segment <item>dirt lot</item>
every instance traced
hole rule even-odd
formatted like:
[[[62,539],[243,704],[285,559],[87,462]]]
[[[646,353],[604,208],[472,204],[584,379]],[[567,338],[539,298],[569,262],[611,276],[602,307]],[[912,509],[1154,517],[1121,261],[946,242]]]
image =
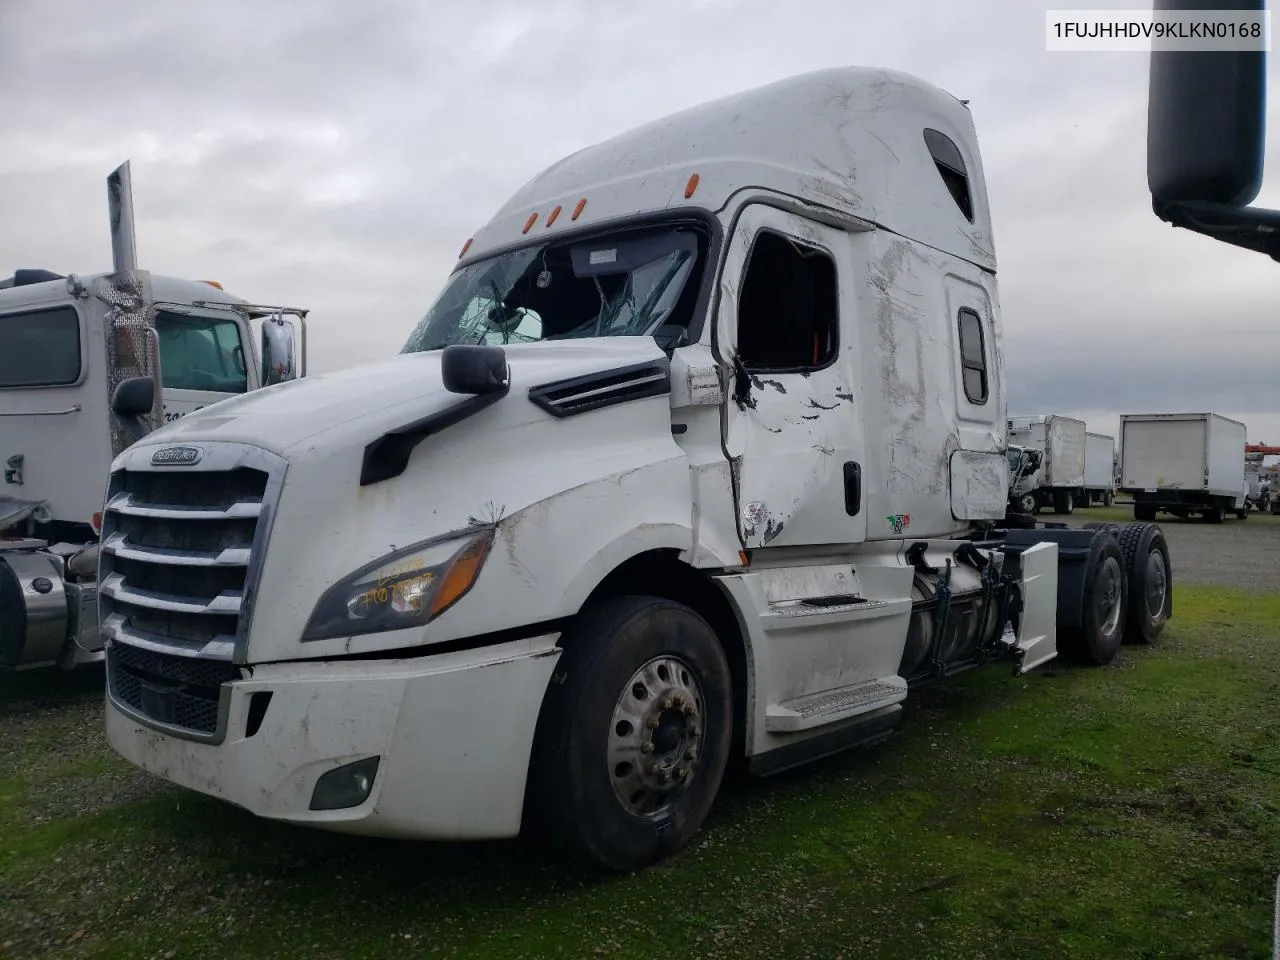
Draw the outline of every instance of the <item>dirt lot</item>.
[[[1161,514],[1157,521],[1164,531],[1168,540],[1175,583],[1182,582],[1222,586],[1255,592],[1280,590],[1280,517],[1252,513],[1244,522],[1231,516],[1220,525],[1206,523],[1198,519],[1183,520]],[[1092,520],[1107,519],[1123,525],[1133,520],[1132,507],[1118,505],[1109,509],[1095,508],[1080,511],[1067,518],[1058,517],[1046,510],[1039,519],[1046,521],[1065,520],[1074,527]]]

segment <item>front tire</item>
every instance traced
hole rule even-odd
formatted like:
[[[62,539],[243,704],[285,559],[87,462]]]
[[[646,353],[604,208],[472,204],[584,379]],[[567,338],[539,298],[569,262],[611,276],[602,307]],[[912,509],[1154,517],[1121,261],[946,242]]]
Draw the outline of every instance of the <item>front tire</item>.
[[[582,612],[561,640],[563,651],[547,692],[531,758],[527,819],[540,836],[589,866],[617,872],[635,871],[672,855],[686,845],[700,827],[714,802],[728,761],[732,734],[732,682],[727,660],[715,632],[693,609],[656,597],[630,596],[608,599]]]

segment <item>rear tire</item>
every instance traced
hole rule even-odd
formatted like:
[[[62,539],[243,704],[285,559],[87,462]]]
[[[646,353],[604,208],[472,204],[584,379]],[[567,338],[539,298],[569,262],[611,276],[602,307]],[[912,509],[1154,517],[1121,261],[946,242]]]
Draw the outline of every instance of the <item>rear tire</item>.
[[[1119,524],[1108,521],[1091,521],[1084,524],[1082,529],[1103,530],[1108,530],[1118,538],[1121,536],[1122,529]]]
[[[608,599],[580,613],[562,640],[563,652],[547,691],[531,757],[527,818],[540,836],[591,867],[618,872],[637,870],[676,853],[694,836],[712,806],[727,766],[732,736],[732,684],[728,663],[715,632],[693,609],[657,597],[629,596]]]
[[[7,563],[0,561],[0,666],[14,666],[20,663],[24,649],[27,626],[27,614],[20,581]]]
[[[1154,524],[1136,523],[1127,526],[1120,534],[1119,541],[1124,558],[1129,587],[1128,614],[1124,642],[1130,644],[1149,644],[1158,639],[1172,613],[1172,572],[1166,538],[1159,526]]]
[[[1133,510],[1135,521],[1142,522],[1151,522],[1155,520],[1157,511],[1154,505],[1135,502]]]
[[[1103,497],[1103,507],[1109,508],[1113,506],[1114,502],[1114,492],[1109,490],[1104,492]]]
[[[1054,507],[1055,513],[1063,515],[1071,515],[1074,511],[1074,497],[1070,491],[1057,491],[1054,495]]]
[[[1117,539],[1111,531],[1099,531],[1092,541],[1086,569],[1081,612],[1081,624],[1077,627],[1064,626],[1060,632],[1062,652],[1073,661],[1096,666],[1106,665],[1115,657],[1123,639],[1128,603],[1128,588],[1123,555]]]
[[[1204,511],[1203,518],[1205,522],[1213,524],[1220,524],[1224,522],[1225,516],[1225,510],[1223,506],[1219,504],[1215,504]]]

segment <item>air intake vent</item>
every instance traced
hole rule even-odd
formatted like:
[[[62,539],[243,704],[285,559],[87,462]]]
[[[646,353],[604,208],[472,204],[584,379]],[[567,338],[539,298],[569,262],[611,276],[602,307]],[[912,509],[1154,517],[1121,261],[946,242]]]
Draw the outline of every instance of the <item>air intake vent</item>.
[[[562,418],[634,400],[665,395],[670,392],[669,363],[664,359],[555,382],[529,389],[529,399],[556,417]]]

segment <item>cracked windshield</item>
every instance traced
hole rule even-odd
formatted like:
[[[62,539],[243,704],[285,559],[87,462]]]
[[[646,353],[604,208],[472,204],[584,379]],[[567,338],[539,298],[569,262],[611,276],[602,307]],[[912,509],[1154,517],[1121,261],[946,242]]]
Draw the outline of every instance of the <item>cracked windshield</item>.
[[[480,344],[497,345],[593,337],[649,336],[671,327],[673,336],[688,324],[698,286],[693,276],[701,260],[702,237],[689,228],[669,228],[568,244],[549,244],[516,250],[470,264],[453,275],[441,297],[413,331],[402,352],[408,353],[440,349],[451,344]]]

